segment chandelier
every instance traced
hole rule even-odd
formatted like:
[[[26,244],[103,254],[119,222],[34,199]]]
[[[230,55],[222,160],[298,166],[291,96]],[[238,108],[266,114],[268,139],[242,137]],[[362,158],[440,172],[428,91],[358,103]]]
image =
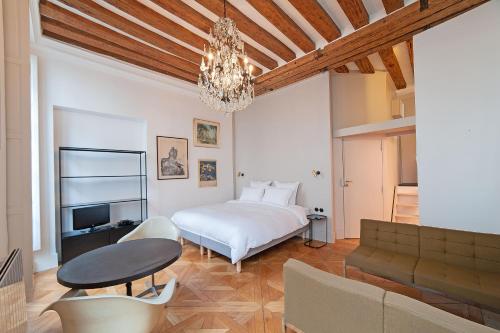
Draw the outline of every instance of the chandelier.
[[[198,83],[200,90],[200,98],[210,109],[228,114],[236,111],[240,111],[244,109],[252,103],[254,96],[254,81],[251,74],[253,69],[252,65],[248,64],[248,60],[244,52],[243,44],[238,30],[233,20],[226,17],[226,4],[224,0],[224,17],[222,17],[215,23],[213,33],[211,30],[208,38],[209,46],[204,52],[200,67],[201,72],[199,76]]]

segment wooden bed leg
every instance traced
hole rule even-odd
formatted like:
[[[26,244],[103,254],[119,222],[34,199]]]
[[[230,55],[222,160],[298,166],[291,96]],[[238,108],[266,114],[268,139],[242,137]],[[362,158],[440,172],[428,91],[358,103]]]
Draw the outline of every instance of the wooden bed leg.
[[[241,272],[241,261],[238,261],[236,264],[236,272],[239,273]]]
[[[184,246],[184,238],[180,237],[180,242],[181,246]]]
[[[204,254],[204,247],[200,245],[200,255],[203,256]]]
[[[302,232],[302,240],[304,241],[306,238],[306,232],[304,232],[306,231]]]
[[[207,249],[207,257],[210,259],[212,256],[212,250],[208,248]]]
[[[344,260],[343,267],[343,277],[347,277],[347,273],[346,264]]]

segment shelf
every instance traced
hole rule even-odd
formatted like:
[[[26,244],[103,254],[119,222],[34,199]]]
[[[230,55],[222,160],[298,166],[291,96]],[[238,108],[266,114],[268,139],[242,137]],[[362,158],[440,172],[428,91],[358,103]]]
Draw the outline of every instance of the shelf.
[[[130,226],[136,226],[142,223],[142,221],[140,220],[136,220],[133,224],[129,225],[123,226],[118,225],[119,222],[115,222],[106,224],[95,228],[93,230],[89,228],[84,229],[80,230],[74,230],[63,232],[61,234],[62,239],[66,239],[72,237],[78,236],[95,233],[101,232],[114,229],[118,229]]]
[[[415,116],[411,116],[403,118],[395,119],[382,122],[366,124],[362,125],[339,129],[334,131],[334,137],[337,138],[347,137],[370,134],[370,135],[391,136],[406,134],[415,132]]]
[[[108,201],[90,202],[85,203],[71,204],[61,205],[61,208],[66,208],[81,207],[98,205],[103,204],[112,204],[121,203],[134,202],[145,201],[148,199],[144,198],[133,198],[129,199],[124,199]]]
[[[147,152],[143,151],[125,150],[106,149],[94,148],[89,148],[69,147],[60,147],[59,150],[64,151],[71,151],[92,152],[113,153],[135,154],[144,154]]]
[[[59,178],[64,179],[70,179],[89,178],[122,178],[141,177],[146,177],[146,175],[97,175],[93,176],[63,176]]]
[[[401,203],[397,203],[397,206],[412,208],[417,208],[419,207],[418,203],[416,204],[409,204]]]

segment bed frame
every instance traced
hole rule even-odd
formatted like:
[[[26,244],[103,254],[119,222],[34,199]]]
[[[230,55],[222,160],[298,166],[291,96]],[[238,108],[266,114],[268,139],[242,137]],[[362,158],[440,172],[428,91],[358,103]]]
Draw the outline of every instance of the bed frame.
[[[207,247],[207,254],[210,259],[211,255],[211,252],[214,251],[230,259],[231,257],[231,249],[228,245],[215,241],[194,233],[181,229],[181,243],[183,246],[183,240],[186,239],[200,246],[200,254],[203,255]],[[235,264],[237,273],[241,273],[241,261],[272,247],[285,241],[293,237],[300,235],[304,238],[305,233],[310,226],[306,225],[301,228],[290,233],[278,239],[273,240],[268,243],[255,248],[251,248],[243,258]]]

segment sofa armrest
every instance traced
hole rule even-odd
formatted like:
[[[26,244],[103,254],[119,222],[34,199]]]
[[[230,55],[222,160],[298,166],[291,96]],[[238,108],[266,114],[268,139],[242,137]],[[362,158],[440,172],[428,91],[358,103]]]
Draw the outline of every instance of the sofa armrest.
[[[325,333],[346,332],[383,332],[383,300],[385,292],[383,289],[356,281],[346,279],[317,269],[293,259],[289,259],[284,266],[284,277],[285,299],[284,322],[293,326],[305,332]]]

